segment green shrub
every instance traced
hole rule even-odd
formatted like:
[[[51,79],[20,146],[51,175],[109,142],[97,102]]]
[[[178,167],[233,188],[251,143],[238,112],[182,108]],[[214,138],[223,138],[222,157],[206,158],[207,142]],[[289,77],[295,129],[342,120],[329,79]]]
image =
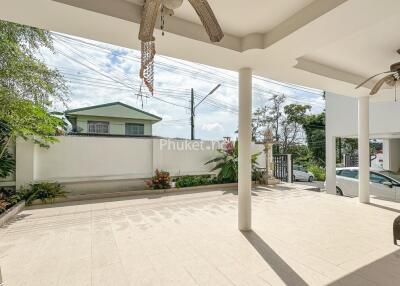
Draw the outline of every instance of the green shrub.
[[[218,149],[219,156],[205,163],[205,165],[210,164],[215,164],[211,171],[219,170],[218,176],[220,180],[228,182],[238,182],[238,158],[239,148],[238,141],[234,142],[229,140],[225,140],[224,144],[222,149]],[[252,171],[256,169],[258,165],[257,161],[258,157],[261,153],[251,154]]]
[[[12,155],[6,150],[0,159],[0,178],[5,178],[10,175],[15,171],[15,161]],[[2,148],[1,144],[0,147],[1,148]]]
[[[170,182],[171,182],[170,176],[169,172],[163,171],[159,171],[158,168],[155,172],[155,176],[154,176],[149,180],[146,181],[147,186],[155,190],[158,189],[167,189],[171,188]]]
[[[31,205],[34,200],[40,200],[44,203],[54,203],[56,198],[64,198],[67,196],[67,192],[63,190],[63,186],[58,183],[45,182],[36,184],[31,184],[27,187],[24,187],[19,190],[18,193],[21,198],[25,200],[27,205]]]
[[[205,185],[209,185],[213,183],[212,179],[210,175],[202,175],[198,176],[185,176],[177,177],[175,180],[177,189],[178,188],[191,187]]]
[[[1,214],[6,211],[9,206],[9,204],[6,200],[2,199],[0,199],[0,214]]]
[[[235,181],[229,178],[223,178],[218,176],[206,175],[196,175],[192,176],[188,175],[189,176],[182,176],[174,178],[175,186],[178,188],[192,187],[199,186],[210,185],[219,184],[234,183]]]
[[[15,162],[14,157],[13,155],[9,153],[9,149],[8,146],[12,138],[10,134],[10,130],[8,126],[4,122],[0,120],[0,178],[5,178],[15,172]]]
[[[308,169],[308,171],[314,174],[314,179],[317,181],[325,181],[326,176],[325,169],[316,165],[310,165]]]
[[[4,212],[8,209],[22,200],[15,190],[16,189],[11,189],[1,188],[0,191],[0,214]]]

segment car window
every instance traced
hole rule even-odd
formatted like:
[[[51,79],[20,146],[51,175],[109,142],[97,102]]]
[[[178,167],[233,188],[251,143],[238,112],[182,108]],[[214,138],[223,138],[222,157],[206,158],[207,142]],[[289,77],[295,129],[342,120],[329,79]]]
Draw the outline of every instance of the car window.
[[[336,173],[337,176],[340,176],[342,171],[343,170],[337,170]]]
[[[390,178],[395,180],[396,181],[400,182],[400,175],[394,172],[385,170],[386,171],[382,171],[378,172]]]
[[[371,172],[370,175],[370,181],[373,183],[382,184],[386,182],[391,182],[391,180],[390,180],[384,176],[381,175],[373,172]]]
[[[355,179],[358,178],[358,170],[342,170],[340,174],[340,176],[344,177],[351,178]]]

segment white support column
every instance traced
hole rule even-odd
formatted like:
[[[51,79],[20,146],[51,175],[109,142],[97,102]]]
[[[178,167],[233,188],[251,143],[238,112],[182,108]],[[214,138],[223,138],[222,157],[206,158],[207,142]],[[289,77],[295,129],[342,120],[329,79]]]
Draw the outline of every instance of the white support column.
[[[359,201],[362,203],[369,203],[370,199],[369,189],[370,179],[370,175],[369,171],[370,167],[369,132],[369,96],[358,97],[358,141],[359,179]]]
[[[336,137],[332,136],[327,132],[326,137],[326,192],[329,194],[336,194]]]
[[[239,70],[239,150],[238,163],[239,167],[238,178],[238,195],[239,199],[238,204],[238,226],[240,231],[247,231],[251,230],[251,131],[252,109],[252,70],[249,68],[243,68]]]

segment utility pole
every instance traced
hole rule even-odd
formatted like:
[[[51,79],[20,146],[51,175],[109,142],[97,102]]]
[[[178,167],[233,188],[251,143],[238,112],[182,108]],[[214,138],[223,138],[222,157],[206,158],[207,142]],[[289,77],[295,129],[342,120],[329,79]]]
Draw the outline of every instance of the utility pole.
[[[194,98],[194,90],[192,87],[191,92],[191,140],[195,140],[195,126],[194,122],[195,116],[195,111],[198,106],[209,96],[215,92],[221,85],[222,84],[218,84],[215,88],[210,91],[200,102],[195,105]]]
[[[191,92],[191,140],[193,140],[195,139],[194,128],[194,118],[195,114],[194,99],[194,90],[192,87]]]

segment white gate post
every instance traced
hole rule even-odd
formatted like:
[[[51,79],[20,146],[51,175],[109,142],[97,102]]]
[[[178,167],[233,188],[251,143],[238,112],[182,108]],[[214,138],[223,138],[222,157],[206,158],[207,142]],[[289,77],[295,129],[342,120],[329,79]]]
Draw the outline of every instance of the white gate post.
[[[292,183],[293,182],[292,169],[292,154],[287,154],[287,161],[288,167],[287,165],[288,179],[288,183]]]

